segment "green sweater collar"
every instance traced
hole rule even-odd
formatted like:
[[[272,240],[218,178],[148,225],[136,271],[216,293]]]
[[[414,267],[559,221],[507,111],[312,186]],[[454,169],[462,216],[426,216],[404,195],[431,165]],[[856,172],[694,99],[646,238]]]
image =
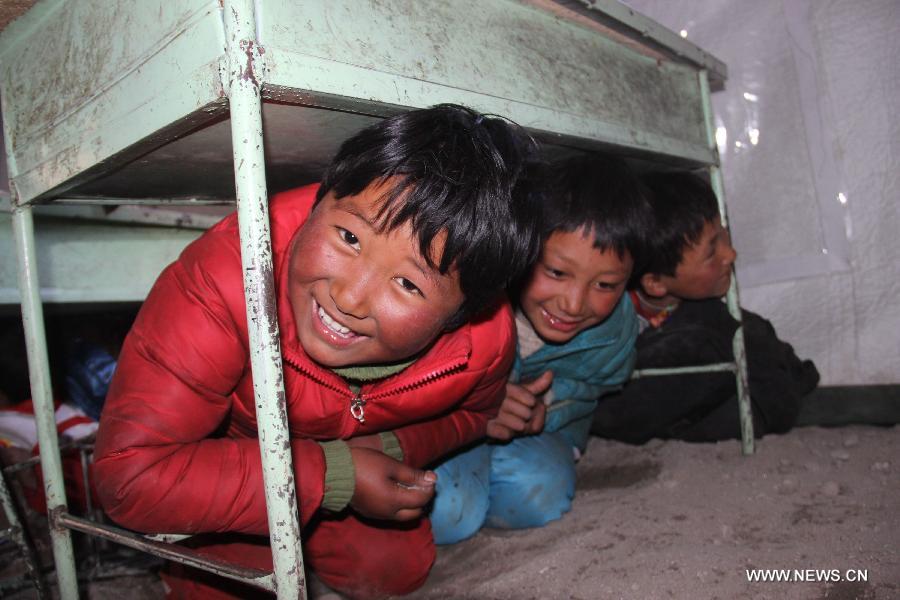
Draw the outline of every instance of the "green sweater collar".
[[[363,383],[385,378],[395,374],[401,371],[413,363],[419,357],[414,357],[406,361],[382,365],[356,365],[332,369],[336,374],[349,381]]]

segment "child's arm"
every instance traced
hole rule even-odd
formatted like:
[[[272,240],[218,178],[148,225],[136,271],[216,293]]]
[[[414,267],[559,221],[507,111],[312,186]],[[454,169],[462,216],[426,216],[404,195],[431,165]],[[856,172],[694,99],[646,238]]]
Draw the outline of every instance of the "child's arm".
[[[124,526],[143,531],[183,533],[219,531],[235,531],[260,534],[268,532],[259,444],[252,431],[244,438],[221,437],[232,409],[231,394],[247,367],[246,322],[238,245],[221,234],[208,235],[185,250],[181,258],[161,275],[146,301],[123,348],[98,431],[94,467],[101,502],[112,518]],[[301,516],[305,523],[319,507],[324,491],[325,462],[322,447],[311,440],[295,439],[291,443]]]

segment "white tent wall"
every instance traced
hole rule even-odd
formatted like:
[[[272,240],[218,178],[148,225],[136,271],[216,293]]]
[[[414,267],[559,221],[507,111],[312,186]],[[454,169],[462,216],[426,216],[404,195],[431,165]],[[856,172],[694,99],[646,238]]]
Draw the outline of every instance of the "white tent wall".
[[[773,320],[780,337],[793,344],[799,356],[815,360],[825,385],[900,384],[900,139],[900,3],[896,0],[754,0],[627,0],[627,4],[708,50],[729,66],[726,90],[712,95],[733,239],[739,254],[737,268],[743,306]]]

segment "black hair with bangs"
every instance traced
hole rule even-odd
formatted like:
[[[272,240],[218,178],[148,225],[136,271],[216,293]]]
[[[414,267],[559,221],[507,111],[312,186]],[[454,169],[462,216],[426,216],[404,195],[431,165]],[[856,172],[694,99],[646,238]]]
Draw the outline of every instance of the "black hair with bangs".
[[[653,208],[656,222],[651,257],[645,272],[674,277],[678,265],[681,261],[686,247],[698,241],[706,223],[720,218],[717,198],[710,184],[699,176],[689,172],[671,172],[648,175],[642,179],[649,192],[649,200]]]
[[[539,247],[539,201],[531,183],[532,166],[539,163],[536,143],[522,128],[502,118],[484,115],[460,105],[442,104],[430,108],[409,111],[375,123],[344,142],[323,177],[316,202],[332,191],[336,199],[358,194],[372,184],[396,178],[380,210],[379,217],[388,231],[409,222],[419,241],[419,250],[430,266],[445,275],[452,267],[457,269],[464,301],[459,311],[446,323],[446,329],[455,329],[493,303],[509,283],[519,277],[535,260]],[[432,241],[443,231],[447,232],[442,256],[432,257]]]
[[[550,165],[543,212],[542,239],[546,240],[556,231],[571,232],[584,229],[594,235],[594,247],[602,251],[614,250],[621,259],[628,253],[634,261],[633,273],[640,272],[647,260],[648,239],[653,233],[653,215],[643,187],[626,162],[618,157],[597,153],[577,155]]]

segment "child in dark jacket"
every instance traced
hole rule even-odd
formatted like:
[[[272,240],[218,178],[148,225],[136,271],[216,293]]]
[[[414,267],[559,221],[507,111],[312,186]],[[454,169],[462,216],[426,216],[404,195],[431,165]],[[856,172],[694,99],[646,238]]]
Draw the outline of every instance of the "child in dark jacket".
[[[488,434],[496,441],[479,444],[439,466],[432,525],[438,544],[454,543],[475,534],[483,525],[504,528],[539,527],[569,511],[575,488],[575,462],[585,449],[593,411],[600,396],[619,387],[630,375],[634,362],[634,342],[639,328],[630,300],[623,294],[635,263],[640,267],[651,222],[650,209],[627,165],[618,159],[596,155],[572,158],[552,168],[543,208],[541,256],[517,294],[517,357],[499,416],[488,424]]]
[[[387,118],[345,141],[320,184],[277,194],[270,204],[274,277],[288,417],[306,564],[331,588],[356,598],[410,593],[424,582],[435,556],[429,521],[420,515],[433,496],[435,475],[423,467],[462,445],[481,438],[503,399],[506,379],[514,357],[514,325],[510,308],[501,302],[503,287],[532,261],[538,247],[537,213],[520,177],[536,148],[519,128],[459,106],[443,105]],[[124,344],[97,436],[95,465],[99,495],[110,517],[124,526],[144,532],[205,533],[192,543],[211,556],[231,559],[255,568],[272,568],[255,412],[237,221],[232,214],[190,245],[156,282]],[[165,576],[174,597],[214,598],[261,594],[224,579],[177,568]]]
[[[707,182],[691,173],[666,173],[645,177],[656,222],[648,264],[631,296],[643,327],[637,342],[637,368],[692,366],[733,360],[732,337],[738,325],[721,300],[731,285],[732,266],[736,257],[727,230],[722,226],[715,193]],[[734,375],[726,372],[643,377],[629,382],[620,393],[604,398],[596,411],[592,432],[600,436],[633,443],[643,443],[654,437],[701,441],[741,438]],[[813,362],[798,359],[790,345],[778,339],[772,324],[750,311],[742,311],[755,436],[786,431],[795,424],[801,398],[813,390],[819,379]]]

